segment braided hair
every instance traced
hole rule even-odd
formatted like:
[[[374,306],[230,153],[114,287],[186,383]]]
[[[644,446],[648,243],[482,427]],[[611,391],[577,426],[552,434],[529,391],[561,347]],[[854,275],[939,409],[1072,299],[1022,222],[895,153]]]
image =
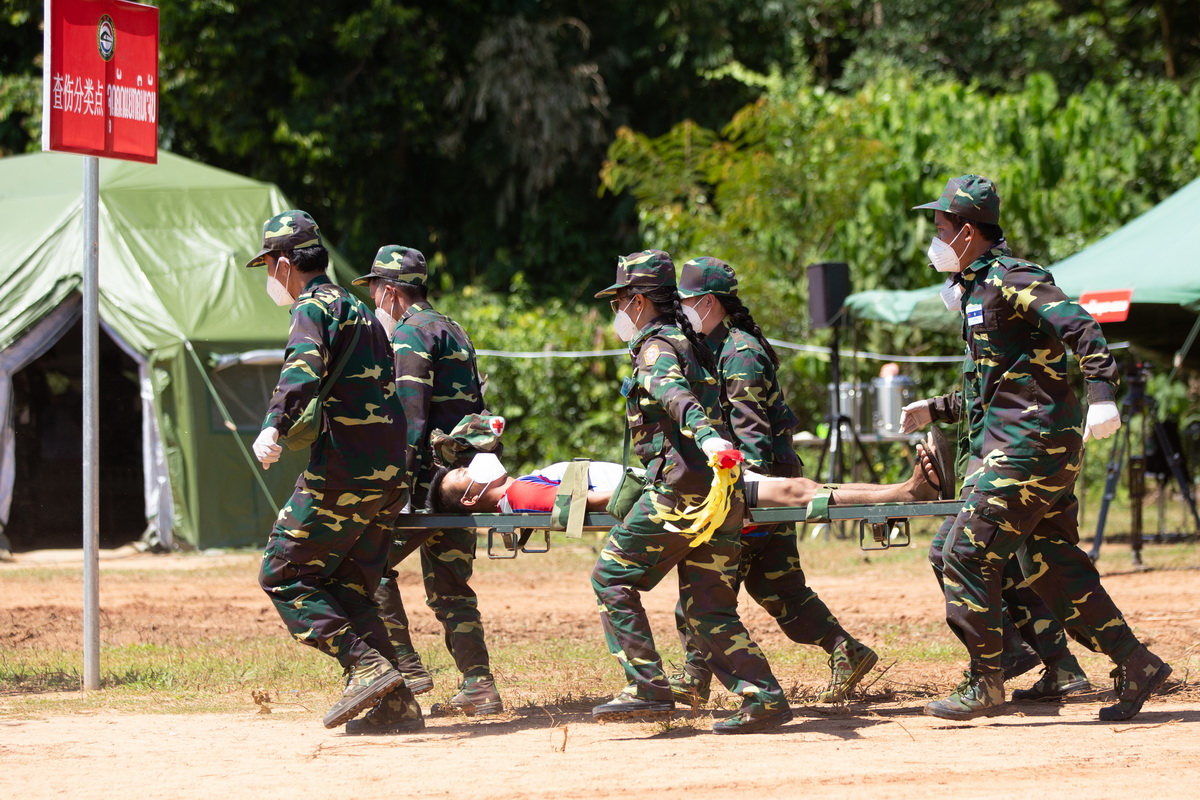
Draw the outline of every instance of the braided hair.
[[[704,343],[700,335],[695,331],[684,313],[677,287],[673,284],[647,288],[641,287],[631,287],[630,294],[643,294],[659,313],[670,317],[692,345],[701,364],[710,374],[716,375],[718,371],[714,355]]]
[[[780,362],[776,352],[754,320],[749,310],[736,295],[715,295],[722,305],[728,317],[730,326],[737,328],[755,337],[763,347],[775,368],[778,369]]]

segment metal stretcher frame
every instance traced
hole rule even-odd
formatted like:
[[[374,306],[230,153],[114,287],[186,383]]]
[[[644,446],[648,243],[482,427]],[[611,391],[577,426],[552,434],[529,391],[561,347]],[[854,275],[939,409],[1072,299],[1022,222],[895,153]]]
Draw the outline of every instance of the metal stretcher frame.
[[[857,520],[859,524],[859,543],[862,550],[879,550],[907,546],[910,542],[909,517],[942,517],[958,515],[963,502],[955,500],[922,502],[849,505],[829,505],[826,514],[820,518],[810,518],[807,507],[751,508],[750,521],[762,524],[807,522],[822,523]],[[485,528],[488,533],[488,557],[494,559],[513,559],[520,553],[546,553],[550,548],[550,532],[557,529],[551,513],[488,514],[449,514],[416,513],[399,515],[394,527],[408,529]],[[620,521],[606,513],[589,512],[584,515],[583,530],[608,530]],[[534,531],[541,531],[544,535],[541,544],[531,547],[529,543]],[[497,533],[500,545],[497,549]]]

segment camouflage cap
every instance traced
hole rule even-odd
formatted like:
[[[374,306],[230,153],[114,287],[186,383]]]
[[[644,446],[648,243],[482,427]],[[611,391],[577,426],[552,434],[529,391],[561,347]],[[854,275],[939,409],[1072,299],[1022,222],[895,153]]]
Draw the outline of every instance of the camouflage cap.
[[[680,275],[678,292],[681,298],[688,298],[706,294],[737,296],[737,279],[733,270],[726,262],[711,256],[703,256],[689,261],[683,265]]]
[[[266,265],[265,256],[271,252],[284,251],[317,245],[325,245],[319,228],[311,216],[305,211],[294,209],[282,212],[272,217],[264,223],[263,230],[262,250],[244,266],[248,268]]]
[[[922,205],[915,206],[912,210],[925,209],[937,210],[957,215],[972,221],[999,225],[1000,198],[992,181],[982,176],[968,174],[950,179],[939,199]]]
[[[598,298],[615,295],[619,289],[628,286],[636,286],[655,287],[667,285],[675,286],[676,278],[674,265],[669,254],[661,250],[644,250],[642,251],[619,257],[614,284],[594,296]]]
[[[373,277],[383,278],[393,281],[418,286],[426,286],[428,273],[425,259],[422,253],[414,248],[396,245],[386,245],[377,252],[370,272],[353,280],[353,285],[364,285]]]
[[[441,466],[452,467],[459,465],[479,452],[489,452],[501,456],[504,449],[499,439],[505,427],[505,419],[500,416],[481,414],[471,414],[464,417],[448,434],[437,428],[430,435],[430,445],[436,463]]]

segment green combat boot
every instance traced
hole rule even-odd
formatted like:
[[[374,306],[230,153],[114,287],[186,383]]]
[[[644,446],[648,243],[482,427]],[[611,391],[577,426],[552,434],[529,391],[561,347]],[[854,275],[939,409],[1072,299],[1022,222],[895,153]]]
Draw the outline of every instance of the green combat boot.
[[[631,685],[627,687],[609,702],[592,708],[592,718],[599,722],[609,722],[630,719],[669,719],[674,711],[674,699],[656,700],[641,698],[636,695],[636,687]]]
[[[1153,691],[1161,685],[1172,672],[1172,668],[1151,652],[1143,645],[1139,645],[1133,654],[1115,667],[1111,674],[1114,679],[1114,689],[1118,703],[1102,708],[1099,713],[1099,720],[1104,721],[1125,721],[1139,713],[1145,701]]]
[[[829,686],[817,696],[817,701],[823,703],[833,703],[844,702],[857,684],[878,662],[878,656],[873,650],[851,638],[847,638],[835,647],[829,658],[831,674]]]
[[[990,673],[978,675],[971,672],[964,672],[964,679],[948,698],[928,703],[923,710],[926,715],[955,720],[964,720],[982,716],[993,716],[1005,713],[1006,707],[1002,673]]]
[[[1042,677],[1028,689],[1016,689],[1011,694],[1012,701],[1040,701],[1060,700],[1070,694],[1090,690],[1092,686],[1082,668],[1074,656],[1069,656],[1056,663],[1046,665],[1042,672]]]
[[[400,672],[393,668],[390,662],[373,649],[349,670],[346,687],[342,697],[322,719],[326,728],[336,728],[351,719],[364,709],[372,705],[378,700],[403,685],[403,677]]]
[[[465,677],[459,692],[450,700],[450,704],[469,716],[493,714],[498,713],[503,709],[502,702],[495,685],[493,676],[489,675]]]
[[[385,735],[411,732],[423,729],[425,725],[420,706],[407,686],[403,686],[379,700],[365,716],[346,722],[345,733],[349,735]]]
[[[419,654],[414,652],[397,656],[396,666],[403,676],[406,685],[415,696],[431,691],[434,685],[432,677],[421,661]]]
[[[668,679],[674,701],[688,707],[697,707],[707,702],[710,696],[710,679],[703,679],[696,677],[685,671],[671,675]]]
[[[781,726],[793,719],[793,712],[787,704],[773,704],[747,703],[734,715],[714,723],[711,730],[716,734],[746,734],[771,729]]]

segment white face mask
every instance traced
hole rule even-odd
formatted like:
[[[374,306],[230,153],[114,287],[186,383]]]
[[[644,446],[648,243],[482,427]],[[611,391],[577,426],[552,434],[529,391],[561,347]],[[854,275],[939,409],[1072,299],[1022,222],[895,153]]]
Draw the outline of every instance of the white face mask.
[[[376,318],[383,327],[385,332],[390,335],[395,329],[397,322],[388,312],[378,308],[373,312]]]
[[[703,327],[705,321],[711,310],[711,308],[702,315],[699,314],[694,306],[683,306],[683,312],[688,321],[696,332],[702,334],[704,333]]]
[[[619,338],[624,342],[629,342],[636,336],[638,329],[624,308],[618,310],[614,318],[613,325],[615,331]]]
[[[957,311],[961,310],[961,298],[963,294],[963,289],[962,285],[952,279],[947,279],[945,284],[940,292],[940,296],[947,309],[953,311]]]
[[[268,294],[272,301],[279,306],[288,306],[295,302],[296,298],[291,295],[285,283],[278,278],[274,273],[269,273],[266,288]],[[288,267],[290,273],[291,265],[289,260]]]
[[[397,320],[388,312],[383,309],[381,304],[373,311],[374,315],[383,327],[385,332],[390,336],[394,330],[397,324]],[[384,302],[387,299],[385,294],[383,298]]]
[[[951,246],[965,228],[965,225],[954,238],[950,244],[945,243],[939,238],[935,236],[926,252],[932,266],[939,272],[948,273],[962,272],[960,259]]]
[[[477,501],[491,483],[506,476],[507,472],[497,456],[493,453],[478,453],[473,457],[466,470],[466,474],[470,481],[462,497],[463,504],[471,504]],[[479,492],[468,502],[468,498],[471,493],[471,487],[476,484],[481,484]]]

